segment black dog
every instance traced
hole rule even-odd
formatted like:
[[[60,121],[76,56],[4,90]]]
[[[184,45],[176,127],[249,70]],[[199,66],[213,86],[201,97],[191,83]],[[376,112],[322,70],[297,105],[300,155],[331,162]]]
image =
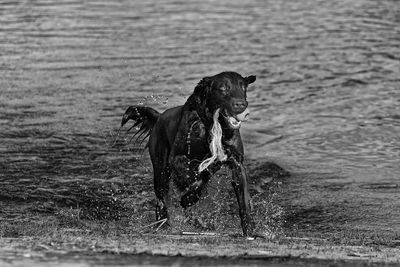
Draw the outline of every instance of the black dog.
[[[232,170],[232,183],[238,202],[242,228],[245,236],[253,235],[254,224],[250,216],[250,198],[248,187],[246,171],[243,165],[244,150],[239,130],[241,122],[246,120],[249,113],[247,107],[246,94],[247,86],[257,80],[255,76],[243,77],[239,74],[234,72],[223,72],[214,76],[202,78],[184,105],[169,109],[161,114],[150,107],[136,106],[130,106],[125,113],[122,120],[121,127],[130,119],[137,121],[132,128],[141,124],[138,133],[144,138],[150,136],[148,145],[154,172],[154,188],[158,201],[156,209],[156,216],[157,220],[168,218],[169,186],[171,178],[181,193],[180,203],[183,208],[187,208],[198,201],[203,190],[213,173],[219,170],[222,164],[226,164]]]

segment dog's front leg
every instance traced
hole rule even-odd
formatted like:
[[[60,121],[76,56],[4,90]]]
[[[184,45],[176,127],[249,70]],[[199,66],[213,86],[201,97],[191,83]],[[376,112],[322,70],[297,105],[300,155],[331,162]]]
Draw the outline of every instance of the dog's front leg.
[[[250,196],[248,186],[247,178],[247,174],[245,169],[242,163],[237,161],[234,158],[231,162],[232,178],[232,185],[234,189],[237,198],[239,209],[239,213],[241,220],[241,224],[244,236],[249,236],[253,235],[254,227],[254,223],[251,217],[250,212]]]

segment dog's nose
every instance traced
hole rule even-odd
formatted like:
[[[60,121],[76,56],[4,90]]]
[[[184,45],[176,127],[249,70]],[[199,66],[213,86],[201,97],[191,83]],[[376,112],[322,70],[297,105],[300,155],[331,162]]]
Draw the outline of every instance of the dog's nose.
[[[233,104],[233,108],[239,112],[241,112],[245,110],[247,108],[248,104],[246,100],[236,100]]]

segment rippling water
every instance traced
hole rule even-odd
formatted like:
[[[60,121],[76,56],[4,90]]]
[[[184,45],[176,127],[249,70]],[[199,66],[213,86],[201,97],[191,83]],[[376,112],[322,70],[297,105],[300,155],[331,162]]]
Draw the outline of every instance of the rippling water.
[[[248,96],[252,112],[250,120],[242,129],[248,156],[262,160],[272,158],[294,172],[312,172],[316,170],[340,175],[342,183],[356,183],[367,187],[375,184],[388,185],[391,190],[399,187],[400,167],[400,6],[397,0],[345,0],[211,1],[133,1],[129,0],[101,1],[65,1],[1,1],[0,6],[0,165],[3,178],[11,177],[18,178],[32,175],[39,180],[46,176],[61,179],[76,175],[95,175],[102,164],[106,164],[103,173],[118,172],[118,159],[108,157],[110,137],[119,126],[121,116],[128,105],[144,102],[160,110],[182,104],[202,77],[226,70],[233,70],[246,75],[257,75],[257,81]],[[330,177],[322,175],[319,179],[325,181]]]

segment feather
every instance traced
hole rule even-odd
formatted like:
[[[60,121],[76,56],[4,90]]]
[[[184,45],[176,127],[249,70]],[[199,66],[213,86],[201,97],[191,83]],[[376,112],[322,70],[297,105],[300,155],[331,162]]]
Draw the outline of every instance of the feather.
[[[214,114],[213,117],[213,125],[210,133],[211,137],[211,141],[209,147],[212,155],[208,158],[201,162],[198,169],[200,173],[206,169],[214,162],[217,160],[224,161],[227,159],[227,155],[226,155],[222,145],[222,129],[220,124],[218,120],[219,114],[219,110],[221,109],[217,109]]]

